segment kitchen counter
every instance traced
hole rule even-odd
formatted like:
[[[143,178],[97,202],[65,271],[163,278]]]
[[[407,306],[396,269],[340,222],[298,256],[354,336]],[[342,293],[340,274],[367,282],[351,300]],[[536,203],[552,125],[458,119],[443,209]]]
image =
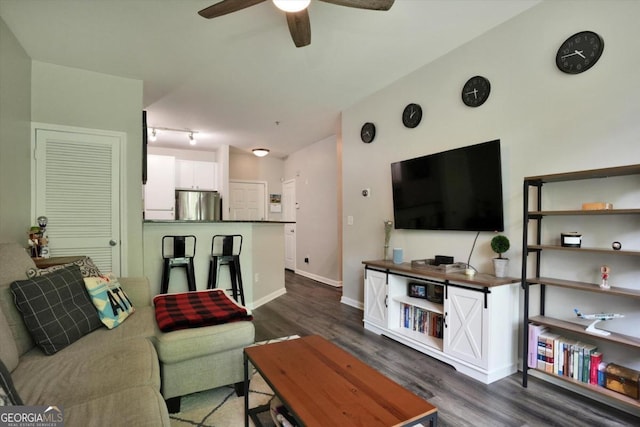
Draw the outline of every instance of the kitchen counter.
[[[284,224],[292,222],[280,221],[204,221],[182,220],[144,220],[143,227],[144,273],[151,281],[151,290],[154,295],[159,293],[162,275],[162,237],[166,235],[195,235],[197,240],[194,262],[197,290],[206,290],[209,268],[211,241],[214,235],[242,234],[243,243],[240,261],[246,305],[250,308],[255,308],[272,300],[285,293],[284,278]],[[185,270],[180,268],[174,268],[171,273],[168,291],[171,293],[188,291]],[[227,266],[221,266],[218,287],[225,289],[230,288],[230,275]]]

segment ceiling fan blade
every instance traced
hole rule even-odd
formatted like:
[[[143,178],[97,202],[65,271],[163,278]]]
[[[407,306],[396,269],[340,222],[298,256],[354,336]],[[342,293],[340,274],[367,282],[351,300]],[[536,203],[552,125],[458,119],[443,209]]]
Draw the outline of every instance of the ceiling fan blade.
[[[376,10],[380,10],[385,11],[390,9],[394,3],[395,0],[320,0],[322,1],[336,5],[363,9]]]
[[[303,47],[309,45],[311,41],[311,35],[309,14],[305,8],[303,11],[292,13],[286,13],[287,22],[289,27],[290,33],[296,47]]]
[[[219,2],[199,11],[198,14],[203,17],[209,19],[221,16],[238,11],[263,2],[267,0],[223,0]]]

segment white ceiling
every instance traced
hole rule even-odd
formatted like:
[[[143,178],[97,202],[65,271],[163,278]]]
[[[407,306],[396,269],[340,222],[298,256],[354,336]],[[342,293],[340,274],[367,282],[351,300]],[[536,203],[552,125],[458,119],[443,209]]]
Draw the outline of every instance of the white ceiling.
[[[0,15],[31,58],[35,60],[140,80],[144,82],[144,107],[148,112],[149,126],[197,130],[198,150],[214,149],[221,143],[243,150],[259,147],[269,148],[275,156],[283,157],[305,146],[337,133],[340,125],[340,112],[373,93],[538,3],[541,0],[397,0],[391,10],[384,12],[349,8],[312,0],[309,11],[313,39],[310,46],[296,49],[290,37],[284,14],[268,1],[232,14],[210,20],[199,17],[197,11],[216,2],[212,0],[0,0]],[[186,134],[159,131],[158,146],[188,148]]]

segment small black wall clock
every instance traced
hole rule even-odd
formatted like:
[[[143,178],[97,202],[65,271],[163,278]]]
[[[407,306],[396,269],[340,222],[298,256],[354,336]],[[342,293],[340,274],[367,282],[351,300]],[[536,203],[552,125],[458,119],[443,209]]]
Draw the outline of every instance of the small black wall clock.
[[[482,76],[474,76],[467,81],[463,87],[461,97],[464,104],[470,107],[477,107],[483,104],[488,98],[490,93],[491,87],[489,80]]]
[[[415,103],[410,103],[404,108],[402,116],[402,121],[405,127],[410,128],[414,128],[418,126],[421,121],[422,117],[422,109],[420,105]]]
[[[581,31],[566,39],[559,48],[556,55],[556,65],[562,71],[569,74],[578,74],[588,70],[597,62],[602,54],[604,47],[604,41],[597,33],[590,31]]]
[[[370,143],[374,140],[376,133],[376,128],[374,124],[370,122],[367,122],[362,126],[361,131],[361,140],[365,143]]]

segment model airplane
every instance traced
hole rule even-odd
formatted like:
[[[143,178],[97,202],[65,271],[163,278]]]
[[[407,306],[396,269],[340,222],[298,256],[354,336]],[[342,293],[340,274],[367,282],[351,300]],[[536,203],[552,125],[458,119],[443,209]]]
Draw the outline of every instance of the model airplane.
[[[598,322],[603,321],[620,318],[624,318],[624,315],[616,313],[607,313],[585,314],[581,313],[577,308],[574,311],[578,317],[588,320],[593,320],[593,322],[586,328],[586,332],[601,335],[606,336],[610,335],[610,332],[595,328],[595,326]]]

